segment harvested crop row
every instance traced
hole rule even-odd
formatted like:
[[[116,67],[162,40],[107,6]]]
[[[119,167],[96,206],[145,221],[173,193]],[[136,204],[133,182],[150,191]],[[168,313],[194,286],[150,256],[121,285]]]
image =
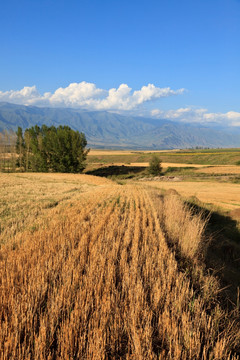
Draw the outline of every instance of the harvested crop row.
[[[210,310],[204,298],[196,295],[186,274],[179,271],[174,252],[170,250],[165,239],[164,213],[166,206],[157,192],[143,187],[113,186],[98,188],[88,193],[69,205],[50,221],[47,228],[41,228],[33,233],[26,232],[18,235],[15,242],[18,246],[3,245],[0,255],[0,316],[1,322],[0,345],[1,359],[165,359],[234,359],[231,352],[236,343],[237,330],[226,320],[222,329],[224,313],[216,303]]]
[[[103,187],[112,185],[111,180],[93,176],[74,174],[53,174],[49,173],[45,174],[33,173],[5,174],[1,172],[0,177],[0,244],[5,243],[19,232],[26,230],[34,231],[50,218],[55,218],[53,209],[59,205],[65,207],[66,203],[70,203],[72,200],[81,199],[83,193],[90,191],[97,187]]]

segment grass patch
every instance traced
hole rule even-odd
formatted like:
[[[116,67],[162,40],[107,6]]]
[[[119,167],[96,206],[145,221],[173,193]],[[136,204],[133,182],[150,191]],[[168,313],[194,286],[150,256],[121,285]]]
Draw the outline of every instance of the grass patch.
[[[168,174],[175,175],[193,175],[195,172],[196,168],[194,167],[174,167],[170,166],[164,171],[164,175],[170,175]]]

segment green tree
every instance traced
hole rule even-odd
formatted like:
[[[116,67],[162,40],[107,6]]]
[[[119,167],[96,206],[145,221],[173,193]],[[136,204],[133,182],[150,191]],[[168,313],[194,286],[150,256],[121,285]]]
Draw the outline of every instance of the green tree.
[[[10,147],[11,163],[11,171],[14,172],[16,171],[16,139],[17,141],[16,133],[12,130],[10,130],[9,132],[9,136],[10,144],[9,142]]]
[[[5,140],[4,133],[2,132],[0,132],[0,171],[4,172],[5,170],[5,155],[6,157],[5,150]]]
[[[25,170],[28,171],[30,167],[30,150],[31,137],[30,133],[28,129],[27,128],[24,134],[25,151],[24,156],[24,160]]]
[[[21,144],[24,143],[24,149],[22,162],[25,164],[26,171],[46,172],[48,171],[59,172],[78,173],[83,171],[85,167],[85,162],[88,151],[85,149],[87,142],[84,134],[73,130],[67,126],[60,126],[57,128],[53,126],[49,127],[43,125],[42,127],[36,126],[26,129],[23,137],[20,128],[17,133],[17,150],[20,155]]]
[[[25,144],[23,136],[23,132],[21,127],[18,127],[18,129],[16,133],[17,138],[16,141],[16,153],[18,154],[18,158],[17,159],[16,164],[20,169],[20,171],[24,169],[25,169],[24,159],[25,149]]]
[[[16,135],[14,131],[5,129],[1,134],[0,132],[0,171],[5,172],[11,172],[15,171],[16,163]]]
[[[161,174],[162,170],[161,161],[157,155],[153,155],[149,163],[149,170],[150,174],[155,175],[156,175],[156,176]]]
[[[29,159],[30,165],[29,165],[32,171],[39,172],[47,172],[48,170],[48,166],[46,156],[46,150],[44,146],[44,133],[42,128],[41,128],[37,125],[34,126],[29,129],[26,129],[29,131],[30,141],[29,145],[30,149],[30,154]]]

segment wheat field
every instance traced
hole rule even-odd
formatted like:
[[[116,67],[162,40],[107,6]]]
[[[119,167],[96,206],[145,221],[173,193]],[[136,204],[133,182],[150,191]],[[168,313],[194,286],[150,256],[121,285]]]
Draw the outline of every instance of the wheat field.
[[[240,207],[240,184],[224,183],[220,183],[212,181],[196,181],[192,182],[190,181],[168,182],[160,181],[150,182],[146,181],[145,184],[156,188],[163,189],[167,190],[173,188],[183,196],[187,198],[194,196],[204,203],[210,204],[225,210],[231,210],[236,209]]]
[[[184,205],[180,197],[174,194],[162,195],[161,191],[145,185],[117,185],[109,180],[83,175],[45,174],[1,174],[1,198],[0,202],[1,220],[0,281],[0,359],[137,359],[238,359],[240,338],[238,307],[231,313],[222,307],[219,301],[219,285],[217,279],[205,271],[201,261],[206,240],[204,234],[206,219],[194,213]]]
[[[124,155],[141,154],[145,154],[152,153],[148,150],[140,150],[142,151],[134,150],[111,150],[105,149],[107,150],[93,149],[91,148],[89,152],[89,155],[93,156],[104,155]],[[154,153],[160,153],[158,154],[165,153],[170,153],[178,151],[179,150],[175,149],[173,150],[154,150]]]
[[[209,174],[240,174],[240,166],[233,166],[224,165],[220,166],[210,166],[203,168],[197,170],[197,172],[199,172]]]

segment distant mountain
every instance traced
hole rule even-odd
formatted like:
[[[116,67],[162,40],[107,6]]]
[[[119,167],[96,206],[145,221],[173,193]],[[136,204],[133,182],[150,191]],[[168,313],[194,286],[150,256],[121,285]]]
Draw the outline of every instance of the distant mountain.
[[[150,119],[141,117],[126,116],[102,111],[95,111],[91,112],[66,108],[43,108],[32,106],[25,106],[6,103],[0,103],[0,131],[7,129],[17,130],[18,125],[25,129],[32,126],[45,124],[49,126],[67,125],[76,130],[84,132],[90,147],[109,148],[150,149],[163,149],[186,148],[198,146],[209,147],[240,147],[240,133],[234,132],[230,130],[211,128],[197,124],[185,124],[167,120]]]

